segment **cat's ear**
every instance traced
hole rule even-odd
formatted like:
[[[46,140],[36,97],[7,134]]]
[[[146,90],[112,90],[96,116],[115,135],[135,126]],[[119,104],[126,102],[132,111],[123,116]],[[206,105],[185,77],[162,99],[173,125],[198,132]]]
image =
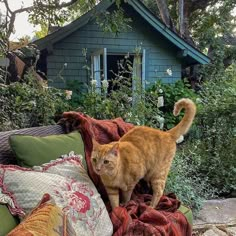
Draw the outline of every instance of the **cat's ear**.
[[[115,143],[112,148],[111,147],[110,153],[115,156],[118,156],[119,148],[119,143]]]

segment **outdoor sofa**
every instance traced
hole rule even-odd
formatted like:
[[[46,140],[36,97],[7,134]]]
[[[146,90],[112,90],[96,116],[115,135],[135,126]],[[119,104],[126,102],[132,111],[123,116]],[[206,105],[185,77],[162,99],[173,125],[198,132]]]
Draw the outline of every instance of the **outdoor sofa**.
[[[0,164],[3,169],[0,173],[0,236],[4,236],[13,229],[17,231],[9,236],[34,235],[33,230],[42,230],[43,227],[52,227],[46,232],[53,232],[57,235],[66,235],[70,236],[77,235],[127,235],[164,235],[187,236],[191,234],[192,213],[190,209],[185,207],[176,199],[174,195],[163,196],[157,210],[150,210],[146,203],[150,198],[151,195],[146,192],[141,192],[142,186],[137,189],[132,200],[126,206],[122,206],[112,211],[103,186],[99,179],[92,170],[89,159],[91,152],[91,142],[89,137],[93,135],[99,142],[103,143],[118,139],[133,126],[120,119],[101,121],[92,118],[81,113],[73,112],[65,114],[63,122],[59,125],[55,125],[0,132]],[[83,153],[84,158],[80,163],[75,153],[61,153],[65,159],[68,159],[67,167],[70,169],[64,172],[74,174],[72,169],[74,164],[80,172],[83,165],[86,173],[82,169],[81,176],[89,183],[93,183],[98,191],[96,194],[92,186],[90,190],[83,188],[83,196],[88,197],[88,193],[91,198],[87,209],[83,208],[79,214],[68,211],[66,212],[73,215],[69,220],[57,209],[53,211],[52,207],[56,205],[55,200],[53,203],[51,196],[44,196],[30,211],[25,210],[31,221],[28,225],[27,218],[23,222],[23,226],[16,230],[19,226],[21,213],[20,210],[25,209],[19,206],[14,209],[15,215],[11,214],[9,204],[3,204],[4,199],[1,199],[1,189],[8,180],[9,188],[4,191],[12,192],[16,184],[12,176],[18,171],[19,177],[25,171],[33,176],[34,172],[27,169],[31,165],[27,165],[16,157],[16,150],[12,150],[13,147],[9,145],[9,137],[26,137],[30,136],[39,137],[61,137],[68,134],[78,133],[80,139],[79,144],[80,154]],[[34,169],[34,171],[53,171],[49,174],[55,174],[59,169],[59,178],[61,178],[60,170],[61,166],[57,167],[54,160],[49,166]],[[52,157],[52,159],[57,159],[57,163],[62,163],[64,158],[59,159]],[[28,148],[26,144],[20,140],[20,145],[19,150],[24,145]],[[83,234],[79,233],[74,228],[82,228]],[[24,200],[20,199],[23,206],[28,197],[27,194]],[[45,160],[36,161],[39,167]],[[35,179],[29,176],[22,182],[27,182],[30,178]],[[57,212],[58,221],[55,221],[55,212]],[[13,192],[12,196],[17,198],[19,196]],[[15,172],[15,166],[22,165],[22,162],[24,167],[17,167]],[[36,185],[35,190],[41,188]],[[51,220],[54,213],[54,221]],[[3,171],[6,176],[2,177]],[[32,162],[30,158],[26,161]],[[9,200],[5,198],[5,203]],[[47,225],[50,221],[52,225]],[[10,171],[7,177],[7,171]],[[101,198],[100,203],[98,198]],[[75,205],[80,203],[75,202]],[[79,179],[80,182],[84,180]],[[57,198],[59,194],[57,191]],[[44,208],[50,206],[51,208]],[[38,228],[35,226],[39,224]]]

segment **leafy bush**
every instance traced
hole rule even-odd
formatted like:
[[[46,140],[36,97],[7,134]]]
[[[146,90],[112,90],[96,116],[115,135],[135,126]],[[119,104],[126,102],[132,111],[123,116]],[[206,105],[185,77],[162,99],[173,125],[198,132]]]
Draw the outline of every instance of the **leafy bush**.
[[[191,208],[196,212],[200,209],[204,200],[215,196],[215,188],[209,188],[211,180],[201,172],[202,164],[202,158],[199,152],[199,147],[202,141],[194,141],[196,142],[189,143],[179,147],[172,163],[171,169],[169,173],[166,185],[165,191],[166,193],[173,192],[176,194],[177,198],[181,200],[183,203]]]
[[[24,128],[43,125],[55,124],[55,115],[59,114],[68,109],[68,105],[65,99],[65,95],[62,91],[57,89],[44,87],[41,82],[37,80],[32,72],[29,72],[25,77],[26,82],[22,83],[16,82],[9,85],[0,84],[0,106],[1,110],[0,123],[0,131],[7,130]]]
[[[198,99],[198,112],[195,120],[195,124],[192,128],[191,136],[187,143],[182,146],[180,151],[178,151],[173,163],[169,176],[167,186],[167,191],[174,191],[180,199],[188,205],[192,206],[195,210],[201,206],[202,199],[213,197],[226,196],[231,191],[236,189],[236,161],[235,157],[236,151],[236,105],[235,101],[236,93],[236,71],[234,66],[227,70],[224,76],[218,77],[203,84],[203,88],[200,94],[200,99]]]
[[[130,78],[124,76],[124,74],[131,74],[132,68],[128,59],[123,61],[121,67],[123,69],[113,76],[115,77],[111,86],[107,81],[102,81],[102,87],[97,87],[96,80],[92,80],[90,86],[78,85],[76,86],[72,83],[67,84],[67,88],[73,91],[73,94],[70,103],[75,109],[98,119],[112,119],[118,117],[122,117],[127,122],[139,125],[147,125],[159,128],[160,126],[160,112],[157,106],[159,94],[155,93],[144,92],[141,87],[140,78],[132,78],[136,85],[135,91],[132,91],[132,86]]]
[[[204,88],[201,93],[202,101],[197,117],[198,137],[201,141],[198,152],[202,159],[201,171],[203,175],[208,177],[210,180],[211,186],[217,189],[217,194],[228,193],[232,190],[236,190],[236,161],[235,157],[236,153],[236,105],[235,101],[236,95],[236,68],[232,67],[226,71],[225,77],[216,78],[205,83]]]
[[[182,98],[189,98],[195,101],[198,96],[197,95],[191,88],[191,87],[186,81],[180,80],[173,84],[164,84],[159,81],[148,90],[148,92],[152,93],[156,91],[160,91],[163,93],[164,99],[164,106],[165,107],[161,108],[162,114],[165,120],[165,129],[170,129],[176,125],[182,118],[182,114],[176,117],[173,114],[173,107],[175,102]]]

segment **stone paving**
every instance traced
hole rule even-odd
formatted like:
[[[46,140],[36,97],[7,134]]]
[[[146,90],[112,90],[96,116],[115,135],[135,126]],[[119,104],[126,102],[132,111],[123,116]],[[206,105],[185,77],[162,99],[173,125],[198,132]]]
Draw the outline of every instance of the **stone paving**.
[[[199,214],[194,220],[193,232],[193,236],[236,236],[236,198],[227,198],[229,199],[219,200],[209,200],[205,202],[202,209]]]

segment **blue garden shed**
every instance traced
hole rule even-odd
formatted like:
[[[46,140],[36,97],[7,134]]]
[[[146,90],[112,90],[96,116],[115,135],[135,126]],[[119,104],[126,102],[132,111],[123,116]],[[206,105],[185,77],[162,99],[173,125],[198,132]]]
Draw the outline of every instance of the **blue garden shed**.
[[[133,65],[133,76],[140,78],[143,88],[149,86],[159,79],[166,83],[173,83],[181,78],[181,70],[192,65],[209,63],[209,58],[197,49],[189,44],[177,34],[170,29],[158,18],[153,15],[141,1],[137,0],[127,0],[122,2],[121,6],[124,11],[126,17],[128,17],[133,21],[129,24],[133,27],[128,31],[116,34],[104,32],[96,22],[96,17],[100,12],[113,11],[116,7],[115,0],[104,0],[93,9],[76,20],[41,39],[34,42],[37,45],[41,52],[39,63],[39,68],[47,74],[49,85],[59,88],[65,88],[67,81],[74,80],[82,83],[89,84],[92,79],[97,81],[97,85],[100,86],[102,80],[112,81],[114,74],[109,72],[117,70],[117,61],[121,60],[128,53]],[[136,52],[138,47],[139,53]]]

